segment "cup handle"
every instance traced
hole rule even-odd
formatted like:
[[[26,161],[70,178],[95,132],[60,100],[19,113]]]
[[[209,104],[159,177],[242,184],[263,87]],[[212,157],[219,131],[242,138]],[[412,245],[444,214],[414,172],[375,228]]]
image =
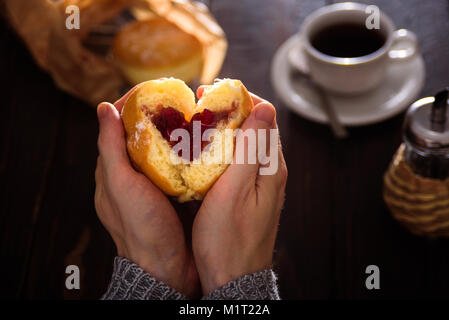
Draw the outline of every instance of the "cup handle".
[[[390,58],[391,59],[397,61],[406,60],[414,56],[418,53],[418,41],[416,35],[412,32],[406,29],[399,29],[394,32],[392,36],[393,36],[393,41],[392,46],[388,53]]]
[[[302,74],[309,74],[309,70],[306,57],[304,53],[304,49],[302,36],[298,35],[297,34],[297,38],[295,42],[295,45],[290,48],[287,57],[289,64]]]

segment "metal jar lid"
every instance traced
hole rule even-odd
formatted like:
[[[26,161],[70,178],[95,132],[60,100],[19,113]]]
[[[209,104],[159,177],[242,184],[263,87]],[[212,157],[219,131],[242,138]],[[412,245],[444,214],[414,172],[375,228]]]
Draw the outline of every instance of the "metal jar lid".
[[[447,153],[449,156],[449,87],[440,92],[434,97],[428,97],[420,99],[411,105],[406,115],[403,133],[405,141],[409,143],[415,148],[421,151],[426,152]]]

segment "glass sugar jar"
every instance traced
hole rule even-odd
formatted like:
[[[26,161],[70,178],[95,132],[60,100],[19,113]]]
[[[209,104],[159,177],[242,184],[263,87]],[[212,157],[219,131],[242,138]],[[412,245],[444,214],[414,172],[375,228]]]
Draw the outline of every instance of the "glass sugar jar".
[[[449,99],[448,101],[449,88],[439,92],[435,97],[427,97],[419,100],[412,104],[406,115],[403,130],[403,136],[405,143],[405,160],[415,174],[427,178],[443,180],[449,177]]]
[[[449,114],[448,99],[449,89],[445,89],[435,96],[421,99],[412,104],[405,118],[403,130],[404,143],[401,144],[394,156],[384,176],[383,195],[386,204],[394,218],[407,229],[414,234],[431,238],[440,237],[449,237]]]

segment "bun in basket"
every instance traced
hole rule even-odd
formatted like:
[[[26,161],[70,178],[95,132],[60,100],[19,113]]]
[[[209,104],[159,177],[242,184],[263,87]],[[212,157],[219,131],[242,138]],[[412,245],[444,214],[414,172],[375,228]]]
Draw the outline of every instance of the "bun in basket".
[[[203,62],[203,49],[202,45],[198,39],[182,30],[174,24],[163,18],[159,17],[155,17],[147,20],[138,21],[131,23],[119,32],[115,39],[113,47],[113,53],[115,60],[129,82],[134,84],[153,79],[157,79],[163,77],[175,77],[181,79],[186,82],[190,82],[196,79],[201,73]]]

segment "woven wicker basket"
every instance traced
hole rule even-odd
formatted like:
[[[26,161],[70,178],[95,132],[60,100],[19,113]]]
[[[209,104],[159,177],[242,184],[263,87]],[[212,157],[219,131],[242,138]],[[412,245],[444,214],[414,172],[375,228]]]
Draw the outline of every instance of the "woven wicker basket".
[[[384,189],[383,193],[384,199],[392,214],[395,218],[411,232],[420,236],[433,237],[449,237],[449,179],[441,180],[425,178],[415,175],[405,161],[404,156],[405,146],[403,143],[396,153],[384,177]]]

